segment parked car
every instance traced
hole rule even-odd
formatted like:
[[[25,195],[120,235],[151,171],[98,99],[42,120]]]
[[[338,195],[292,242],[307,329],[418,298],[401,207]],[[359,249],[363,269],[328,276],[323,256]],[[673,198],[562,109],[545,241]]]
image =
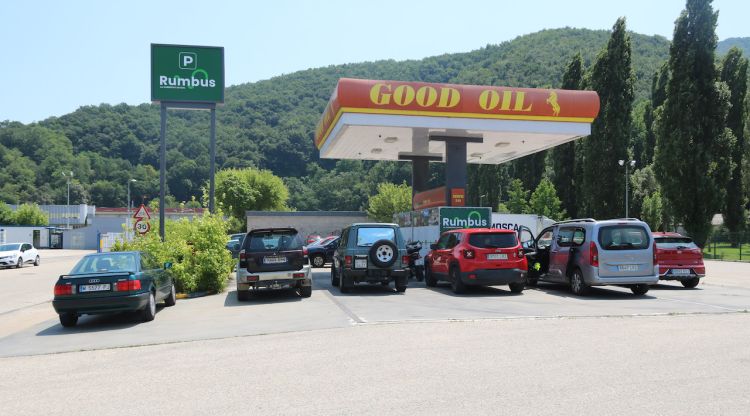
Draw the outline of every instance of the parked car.
[[[578,219],[557,223],[541,231],[540,235],[528,243],[529,271],[529,284],[534,285],[538,281],[569,284],[573,293],[580,296],[587,294],[592,286],[617,285],[629,287],[634,294],[642,295],[648,292],[649,286],[658,283],[659,277],[656,253],[648,224],[636,219],[620,219],[600,221],[592,219]]]
[[[340,237],[336,236],[328,237],[306,247],[309,260],[312,266],[318,268],[322,267],[327,263],[331,263],[333,259],[333,254],[339,243]]]
[[[305,244],[310,245],[308,244],[312,244],[322,239],[323,238],[319,235],[308,235],[305,240]]]
[[[655,232],[653,236],[656,247],[656,255],[659,266],[659,276],[660,280],[678,280],[685,288],[695,288],[699,283],[701,278],[705,277],[705,267],[701,249],[695,244],[691,238],[682,235],[678,233],[669,233]]]
[[[264,228],[249,231],[243,241],[242,248],[239,254],[239,260],[236,275],[238,300],[243,301],[248,299],[251,291],[263,289],[295,289],[301,297],[310,297],[312,292],[311,271],[303,246],[303,241],[297,230],[293,228]]]
[[[334,253],[331,269],[331,281],[333,286],[338,286],[342,293],[348,293],[356,283],[377,283],[386,286],[394,281],[397,292],[405,292],[408,282],[408,270],[409,258],[406,252],[405,242],[398,224],[380,223],[355,223],[342,230],[341,238],[338,246]]]
[[[0,268],[13,267],[21,268],[25,264],[31,263],[38,267],[40,263],[40,257],[36,248],[31,243],[7,243],[5,244],[0,244]]]
[[[430,246],[431,250],[425,258],[425,281],[427,286],[434,287],[441,280],[450,282],[453,291],[458,294],[465,292],[467,286],[483,286],[508,285],[512,293],[521,293],[525,286],[528,267],[526,257],[516,232],[512,230],[502,229],[476,228],[478,229],[463,229],[447,231],[442,234],[436,243]]]
[[[130,252],[111,252],[86,255],[77,263],[69,274],[60,276],[54,287],[53,307],[58,314],[61,324],[65,327],[76,326],[79,316],[128,311],[139,311],[144,321],[152,321],[156,313],[156,302],[163,300],[166,306],[174,306],[176,301],[175,283],[167,271],[171,263],[160,264],[148,253],[136,251]]]

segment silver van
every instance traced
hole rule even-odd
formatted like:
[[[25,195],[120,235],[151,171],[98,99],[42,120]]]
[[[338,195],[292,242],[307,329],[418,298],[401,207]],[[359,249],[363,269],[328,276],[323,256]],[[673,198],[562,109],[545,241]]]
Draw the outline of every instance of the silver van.
[[[526,229],[521,232],[521,240],[527,253],[529,267],[528,284],[533,285],[540,281],[569,284],[573,293],[582,296],[587,294],[591,286],[618,285],[629,287],[634,294],[642,295],[648,292],[650,286],[659,282],[659,269],[656,261],[654,243],[648,224],[637,219],[627,218],[599,221],[592,219],[581,219],[559,222],[541,231],[536,238]]]

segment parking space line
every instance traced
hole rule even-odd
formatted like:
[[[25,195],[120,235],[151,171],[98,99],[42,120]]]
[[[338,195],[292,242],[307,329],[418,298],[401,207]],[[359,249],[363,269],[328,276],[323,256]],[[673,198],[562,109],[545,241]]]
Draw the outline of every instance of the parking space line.
[[[325,294],[328,298],[330,300],[340,309],[352,320],[354,324],[363,324],[368,322],[357,315],[330,293],[329,291],[325,290]]]
[[[665,297],[658,296],[655,298],[660,299],[669,300],[669,301],[686,303],[691,304],[716,308],[734,312],[741,312],[743,309],[731,308],[715,305],[699,302],[690,301],[684,300]]]

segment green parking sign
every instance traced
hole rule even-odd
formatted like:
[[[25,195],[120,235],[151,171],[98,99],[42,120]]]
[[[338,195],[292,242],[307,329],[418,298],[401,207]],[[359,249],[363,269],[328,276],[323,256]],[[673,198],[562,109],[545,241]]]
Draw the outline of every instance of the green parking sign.
[[[170,102],[207,103],[224,103],[224,47],[189,46],[179,45],[151,44],[151,101]]]

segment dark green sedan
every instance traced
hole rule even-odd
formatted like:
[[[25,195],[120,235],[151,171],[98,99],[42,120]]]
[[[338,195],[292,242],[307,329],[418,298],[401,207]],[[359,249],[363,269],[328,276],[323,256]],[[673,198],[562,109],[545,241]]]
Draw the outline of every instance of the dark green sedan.
[[[60,276],[54,287],[53,307],[59,316],[61,324],[65,327],[76,326],[79,316],[87,314],[100,314],[130,311],[138,311],[144,321],[152,321],[156,313],[156,302],[164,300],[166,306],[173,306],[176,302],[175,285],[167,270],[171,263],[159,264],[148,253],[133,251],[131,252],[112,252],[87,255],[80,260],[69,274]]]

